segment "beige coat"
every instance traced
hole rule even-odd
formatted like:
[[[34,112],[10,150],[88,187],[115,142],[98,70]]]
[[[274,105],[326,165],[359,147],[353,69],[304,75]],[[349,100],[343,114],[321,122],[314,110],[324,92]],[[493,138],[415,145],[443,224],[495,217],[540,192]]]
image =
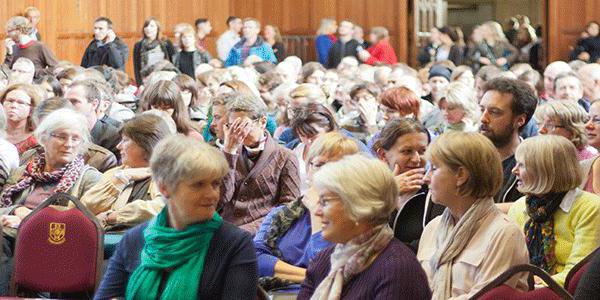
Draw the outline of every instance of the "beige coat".
[[[134,200],[128,203],[127,201],[131,194],[132,190],[131,185],[123,188],[115,185],[112,181],[115,173],[124,168],[120,166],[107,171],[102,176],[99,182],[92,187],[82,196],[80,200],[94,215],[111,210],[117,213],[117,224],[122,225],[135,225],[151,219],[161,211],[165,204],[164,200],[154,182],[150,183],[148,191],[151,200]]]
[[[511,267],[516,265],[529,263],[528,251],[523,233],[507,216],[496,210],[484,217],[478,229],[462,253],[456,258],[452,267],[452,299],[467,299],[471,297],[499,275]],[[428,277],[430,287],[434,276],[434,270],[431,264],[431,260],[436,250],[436,239],[439,232],[441,216],[438,216],[426,226],[421,237],[417,257]],[[505,284],[523,290],[527,290],[527,274],[522,273],[512,278]]]

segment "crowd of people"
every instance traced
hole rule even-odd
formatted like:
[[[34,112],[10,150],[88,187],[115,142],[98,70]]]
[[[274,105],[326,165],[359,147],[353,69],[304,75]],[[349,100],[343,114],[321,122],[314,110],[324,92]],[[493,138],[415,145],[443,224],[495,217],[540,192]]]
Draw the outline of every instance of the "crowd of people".
[[[228,17],[228,28],[219,38],[214,59],[203,40],[213,30],[209,19],[201,18],[193,24],[176,24],[174,42],[164,37],[159,19],[150,16],[143,24],[142,39],[133,47],[134,80],[123,71],[129,54],[128,46],[114,33],[112,20],[101,16],[94,21],[94,38],[85,51],[80,65],[58,59],[42,42],[37,26],[41,12],[33,7],[7,21],[7,57],[0,69],[0,229],[0,295],[7,295],[20,223],[46,199],[59,192],[73,195],[96,217],[106,232],[122,236],[107,265],[94,299],[254,299],[258,288],[296,294],[298,299],[468,299],[505,271],[518,264],[534,264],[563,286],[572,267],[600,247],[600,64],[587,62],[582,51],[573,62],[555,61],[542,68],[532,54],[539,40],[526,17],[515,18],[507,35],[496,21],[477,26],[468,45],[454,27],[432,28],[429,44],[421,50],[419,70],[397,61],[386,27],[372,27],[367,42],[362,28],[348,20],[323,19],[315,40],[318,61],[308,62],[286,55],[278,28],[251,18]],[[598,296],[598,267],[587,270],[575,297]],[[518,274],[504,284],[519,290],[527,290],[527,274]],[[53,295],[40,290],[36,297]],[[537,288],[545,284],[536,276]]]

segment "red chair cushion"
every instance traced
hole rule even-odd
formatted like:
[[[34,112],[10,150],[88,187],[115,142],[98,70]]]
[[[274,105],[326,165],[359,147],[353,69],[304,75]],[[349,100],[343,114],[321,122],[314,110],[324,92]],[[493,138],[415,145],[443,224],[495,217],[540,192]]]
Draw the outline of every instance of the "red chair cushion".
[[[533,300],[537,300],[541,299],[548,300],[561,299],[554,291],[548,288],[544,288],[536,289],[531,291],[525,292],[517,290],[507,285],[501,285],[489,291],[479,298],[477,299],[482,300],[526,300],[530,299]]]
[[[30,290],[57,293],[69,293],[93,290],[96,282],[97,258],[99,247],[97,228],[81,211],[74,209],[59,211],[49,206],[39,211],[20,226],[16,243],[14,275],[15,283],[20,287]]]
[[[578,284],[581,279],[581,277],[585,274],[587,270],[589,265],[589,261],[586,263],[577,270],[573,275],[573,276],[570,280],[567,287],[566,287],[568,292],[572,295],[574,295]]]

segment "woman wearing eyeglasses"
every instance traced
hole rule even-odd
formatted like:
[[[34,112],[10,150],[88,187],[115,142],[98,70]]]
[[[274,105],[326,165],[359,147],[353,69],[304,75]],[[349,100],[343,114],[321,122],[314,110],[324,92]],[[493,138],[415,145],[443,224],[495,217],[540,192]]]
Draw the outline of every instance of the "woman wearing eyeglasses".
[[[32,118],[32,114],[35,109],[41,100],[41,95],[36,91],[35,87],[29,84],[15,84],[8,87],[0,96],[0,102],[3,106],[6,114],[7,120],[6,136],[7,140],[16,146],[18,151],[19,155],[32,148],[38,145],[33,133],[35,127]]]
[[[388,224],[389,216],[394,208],[398,194],[392,171],[382,162],[358,153],[324,165],[314,174],[313,183],[319,196],[319,204],[315,215],[321,218],[323,239],[335,244],[319,253],[309,265],[298,299],[430,299],[431,295],[426,275],[410,249],[394,237],[393,231]]]
[[[95,169],[85,164],[82,155],[90,142],[90,135],[85,118],[71,109],[59,109],[47,116],[36,129],[34,136],[44,148],[28,164],[17,169],[11,175],[0,196],[0,219],[4,228],[4,234],[13,237],[21,221],[34,209],[45,200],[55,193],[64,192],[79,198],[100,179],[100,173]]]
[[[577,158],[580,161],[594,157],[598,152],[595,148],[588,145],[588,137],[585,131],[585,124],[588,119],[587,113],[576,101],[551,101],[537,108],[534,116],[538,124],[539,133],[543,135],[547,134],[563,136],[573,143],[577,150]]]
[[[318,204],[318,196],[315,189],[309,187],[298,199],[274,209],[267,215],[254,239],[258,263],[258,268],[261,285],[267,290],[303,282],[308,264],[320,251],[331,244],[323,239],[321,232],[321,225],[320,218],[315,215]],[[321,167],[331,162],[336,161],[348,155],[358,153],[359,147],[355,141],[338,132],[329,132],[317,138],[312,144],[306,155],[307,164],[306,169],[308,180]]]
[[[599,154],[591,158],[580,162],[583,170],[583,175],[584,177],[580,187],[586,191],[591,193],[600,194],[600,165]],[[589,116],[588,114],[589,119],[585,126],[585,132],[588,139],[588,144],[596,149],[600,149],[600,101],[595,101],[590,105]]]

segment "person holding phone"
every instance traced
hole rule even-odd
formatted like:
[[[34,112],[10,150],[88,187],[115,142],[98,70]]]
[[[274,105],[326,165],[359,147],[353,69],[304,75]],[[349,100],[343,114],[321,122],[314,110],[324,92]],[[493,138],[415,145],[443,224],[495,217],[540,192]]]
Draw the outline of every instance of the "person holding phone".
[[[113,23],[108,17],[98,17],[94,23],[94,40],[90,43],[85,52],[82,59],[81,66],[87,68],[99,65],[105,65],[117,69],[125,70],[125,64],[129,53],[128,46],[119,38],[118,38],[113,30]]]

